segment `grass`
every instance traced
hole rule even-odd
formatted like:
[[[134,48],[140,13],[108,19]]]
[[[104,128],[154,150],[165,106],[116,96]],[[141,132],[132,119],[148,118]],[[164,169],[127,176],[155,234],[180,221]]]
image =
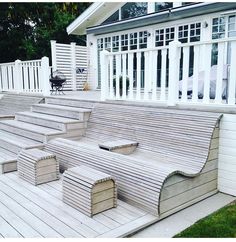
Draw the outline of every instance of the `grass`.
[[[175,236],[175,238],[236,238],[236,200],[235,202],[225,207],[224,207],[210,215],[200,220],[190,227]]]

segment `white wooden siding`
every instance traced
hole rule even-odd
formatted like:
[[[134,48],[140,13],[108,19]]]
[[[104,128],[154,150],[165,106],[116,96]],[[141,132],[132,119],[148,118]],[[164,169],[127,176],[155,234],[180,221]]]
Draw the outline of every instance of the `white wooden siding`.
[[[220,128],[219,154],[219,159],[218,180],[218,185],[219,191],[232,195],[236,196],[236,115],[234,114],[224,114],[224,115],[221,121]]]
[[[83,46],[79,46],[74,43],[68,44],[63,44],[54,42],[56,41],[51,41],[52,66],[54,71],[57,70],[63,72],[66,77],[67,81],[65,87],[66,90],[82,90],[84,86],[84,83],[87,81],[88,77],[88,56],[87,47]],[[82,73],[82,74],[75,71],[79,68],[82,68],[86,70]]]

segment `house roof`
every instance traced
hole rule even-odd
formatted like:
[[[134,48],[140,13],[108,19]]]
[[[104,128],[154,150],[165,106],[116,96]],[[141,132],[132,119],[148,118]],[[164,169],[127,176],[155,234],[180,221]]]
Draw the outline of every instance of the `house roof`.
[[[67,27],[67,32],[68,34],[81,35],[86,34],[86,30],[87,28],[92,26],[101,24],[104,21],[116,11],[118,10],[120,6],[124,5],[124,2],[95,2],[88,8],[77,18]]]
[[[168,10],[164,10],[160,12],[149,14],[142,16],[134,18],[123,20],[116,22],[108,24],[101,24],[124,4],[126,2],[95,2],[67,27],[68,34],[82,35],[92,33],[96,35],[125,30],[140,27],[142,27],[154,24],[176,20],[181,18],[185,18],[195,16],[212,13],[214,12],[228,10],[236,8],[236,2],[229,2],[225,3],[219,2],[207,2],[195,4],[172,8],[171,12]]]
[[[183,6],[175,8],[172,8],[171,12],[167,10],[138,17],[124,20],[109,24],[89,27],[87,30],[87,34],[92,33],[96,35],[103,34],[130,29],[142,27],[160,23],[172,21],[180,19],[212,13],[221,11],[225,11],[229,10],[236,9],[236,2],[207,2],[203,3],[196,4]]]

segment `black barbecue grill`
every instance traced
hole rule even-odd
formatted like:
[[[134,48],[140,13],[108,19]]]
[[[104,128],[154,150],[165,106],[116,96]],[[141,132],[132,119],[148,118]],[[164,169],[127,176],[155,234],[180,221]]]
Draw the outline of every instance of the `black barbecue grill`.
[[[51,94],[53,93],[57,94],[58,92],[58,94],[63,93],[64,95],[63,88],[64,90],[64,86],[66,82],[66,78],[64,74],[63,73],[56,70],[57,71],[55,71],[51,73],[49,81],[50,81],[51,87]]]

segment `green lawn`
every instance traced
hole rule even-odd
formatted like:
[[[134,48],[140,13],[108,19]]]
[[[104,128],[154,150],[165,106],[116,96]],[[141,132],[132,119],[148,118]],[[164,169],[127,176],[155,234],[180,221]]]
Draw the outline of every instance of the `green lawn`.
[[[182,232],[176,235],[175,238],[233,238],[231,237],[236,238],[236,201],[228,206],[224,207],[221,209],[203,219],[200,220],[193,225]]]

